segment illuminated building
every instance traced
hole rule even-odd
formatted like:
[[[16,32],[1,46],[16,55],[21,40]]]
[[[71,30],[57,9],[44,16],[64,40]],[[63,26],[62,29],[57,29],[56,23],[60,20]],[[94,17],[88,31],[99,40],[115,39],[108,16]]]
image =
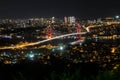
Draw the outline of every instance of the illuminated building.
[[[68,18],[68,23],[72,24],[75,23],[75,17],[73,16],[69,17]]]
[[[67,17],[64,17],[64,23],[67,23],[68,22]]]
[[[55,17],[52,17],[52,23],[55,23]]]

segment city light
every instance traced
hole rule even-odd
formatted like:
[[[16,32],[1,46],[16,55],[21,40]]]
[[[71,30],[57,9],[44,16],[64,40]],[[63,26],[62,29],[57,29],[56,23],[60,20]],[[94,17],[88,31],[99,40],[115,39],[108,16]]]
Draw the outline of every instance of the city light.
[[[118,14],[117,16],[115,16],[116,19],[120,19],[119,18]]]
[[[52,51],[53,52],[56,50],[53,48]]]
[[[32,58],[34,57],[34,54],[29,54],[29,57]]]
[[[53,38],[40,41],[36,42],[29,43],[27,42],[28,43],[17,44],[13,46],[8,46],[0,47],[0,50],[9,49],[17,49],[24,48],[24,47],[37,45],[43,43],[56,39],[58,39],[64,37],[75,35],[82,34],[86,34],[88,32],[83,32],[79,33],[72,33],[58,36],[54,37]]]
[[[35,0],[0,0],[0,80],[120,80],[120,0],[92,0]]]
[[[63,46],[59,46],[61,47],[58,49],[63,50],[64,49]]]
[[[20,26],[13,27],[15,26],[9,27],[5,25],[4,26],[6,27],[0,27],[0,42],[1,40],[0,47],[0,59],[1,63],[6,64],[13,64],[22,63],[22,61],[25,61],[25,63],[30,62],[30,64],[36,62],[40,64],[38,65],[48,65],[52,66],[55,62],[53,61],[58,61],[58,64],[60,60],[61,65],[63,60],[70,67],[72,63],[73,64],[83,63],[86,64],[90,62],[91,63],[98,63],[99,66],[103,68],[108,68],[105,66],[107,66],[111,69],[116,70],[118,69],[118,66],[115,66],[113,62],[119,61],[120,59],[119,51],[120,47],[119,43],[116,42],[118,42],[120,38],[119,31],[120,22],[119,20],[119,16],[116,16],[117,19],[111,18],[107,21],[108,20],[104,21],[103,22],[101,18],[102,23],[99,23],[95,20],[87,22],[80,22],[76,23],[77,18],[73,17],[72,18],[66,17],[64,22],[61,19],[61,22],[56,23],[57,18],[52,17],[52,19],[40,19],[38,18],[26,20],[20,21],[20,22],[16,20],[16,22],[13,21],[11,24],[15,25],[17,24]],[[9,29],[9,34],[5,34]],[[1,20],[1,24],[5,24],[4,20],[3,23]],[[21,28],[23,29],[21,32]],[[105,63],[105,65],[103,64],[101,63]],[[112,21],[109,20],[112,19]],[[108,66],[110,64],[112,65]],[[71,19],[70,21],[68,20]],[[8,22],[7,20],[6,23]],[[70,65],[69,62],[71,63]]]

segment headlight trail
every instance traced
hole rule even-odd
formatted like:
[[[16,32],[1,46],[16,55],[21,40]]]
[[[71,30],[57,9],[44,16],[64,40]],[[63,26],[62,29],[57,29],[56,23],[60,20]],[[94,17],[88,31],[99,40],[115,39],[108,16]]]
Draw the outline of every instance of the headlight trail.
[[[62,35],[54,37],[50,39],[43,40],[41,41],[35,42],[24,44],[18,45],[18,44],[14,46],[10,46],[0,47],[0,50],[9,49],[17,49],[26,47],[31,46],[37,45],[42,43],[47,42],[52,40],[57,39],[68,36],[80,34],[86,34],[88,32],[83,32],[79,33],[74,33]]]

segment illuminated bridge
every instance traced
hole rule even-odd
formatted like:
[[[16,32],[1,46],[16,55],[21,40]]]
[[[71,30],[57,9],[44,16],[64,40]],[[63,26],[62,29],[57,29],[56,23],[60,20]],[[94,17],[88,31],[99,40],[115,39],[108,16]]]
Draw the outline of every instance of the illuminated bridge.
[[[17,44],[13,46],[8,46],[0,47],[0,50],[9,49],[17,49],[26,47],[31,46],[37,45],[43,43],[56,39],[58,39],[64,37],[75,35],[77,35],[82,34],[80,35],[88,33],[86,32],[81,32],[79,33],[74,33],[62,35],[58,36],[48,39],[36,42],[27,43],[21,44]]]

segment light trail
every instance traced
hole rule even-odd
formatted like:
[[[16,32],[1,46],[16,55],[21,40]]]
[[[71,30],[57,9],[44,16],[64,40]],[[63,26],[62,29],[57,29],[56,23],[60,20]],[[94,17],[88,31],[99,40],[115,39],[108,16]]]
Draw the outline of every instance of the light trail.
[[[17,49],[26,47],[31,46],[37,45],[42,43],[47,42],[51,40],[57,39],[68,36],[80,34],[86,34],[88,32],[82,32],[80,33],[75,33],[67,34],[55,37],[53,37],[53,38],[40,41],[31,43],[24,44],[12,46],[7,46],[9,47],[5,46],[7,47],[0,47],[0,50],[11,49]]]
[[[90,28],[99,27],[103,25],[93,25],[91,26],[87,26],[86,28],[87,32],[90,32]]]
[[[111,25],[116,24],[120,24],[120,22],[116,21],[112,22],[105,22],[101,24],[96,25],[95,23],[95,25],[87,26],[86,28],[87,32],[90,32],[90,28],[99,27],[103,26],[103,24],[106,25]]]

